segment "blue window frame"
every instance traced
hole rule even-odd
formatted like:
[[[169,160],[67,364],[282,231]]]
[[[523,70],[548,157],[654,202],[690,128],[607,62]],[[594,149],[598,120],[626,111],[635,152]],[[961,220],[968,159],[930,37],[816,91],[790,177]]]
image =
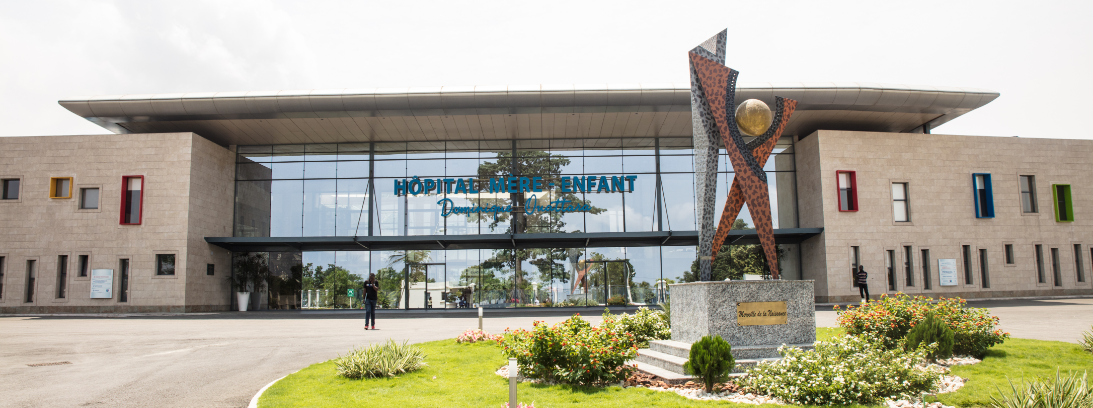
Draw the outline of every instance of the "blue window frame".
[[[992,190],[991,175],[986,173],[973,173],[973,188],[974,193],[976,218],[993,218],[995,215]]]

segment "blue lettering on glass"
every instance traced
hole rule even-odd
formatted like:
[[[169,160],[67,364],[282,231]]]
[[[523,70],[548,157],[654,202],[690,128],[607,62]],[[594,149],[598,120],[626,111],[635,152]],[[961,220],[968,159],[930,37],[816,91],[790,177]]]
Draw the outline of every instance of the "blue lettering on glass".
[[[539,193],[557,188],[560,193],[633,193],[638,175],[607,176],[562,176],[556,182],[542,179],[544,177],[518,177],[510,176],[483,180],[481,186],[488,189],[479,191],[474,178],[444,179],[421,179],[417,176],[407,179],[393,180],[395,196],[442,194],[477,194],[483,191],[490,193],[521,193],[530,192]],[[591,210],[591,205],[565,200],[557,200],[541,206],[534,194],[525,203],[524,210],[526,214],[549,213],[586,212]],[[456,206],[453,200],[445,198],[437,202],[441,207],[441,215],[446,217],[455,214],[492,214],[495,219],[501,214],[511,212],[512,205],[492,205]]]

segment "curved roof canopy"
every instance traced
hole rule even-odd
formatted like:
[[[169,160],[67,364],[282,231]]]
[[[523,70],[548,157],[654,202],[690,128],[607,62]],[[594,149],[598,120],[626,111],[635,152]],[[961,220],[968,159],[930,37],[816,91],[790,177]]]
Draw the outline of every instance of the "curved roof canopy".
[[[228,92],[80,97],[58,101],[64,108],[116,133],[194,132],[223,145],[237,145],[387,141],[433,141],[450,140],[692,136],[689,84],[567,85],[428,87],[250,92]],[[933,128],[998,98],[998,92],[976,89],[852,83],[757,83],[738,86],[737,101],[754,98],[773,106],[775,95],[800,101],[783,134],[806,136],[819,129],[897,132],[921,132],[924,125]]]

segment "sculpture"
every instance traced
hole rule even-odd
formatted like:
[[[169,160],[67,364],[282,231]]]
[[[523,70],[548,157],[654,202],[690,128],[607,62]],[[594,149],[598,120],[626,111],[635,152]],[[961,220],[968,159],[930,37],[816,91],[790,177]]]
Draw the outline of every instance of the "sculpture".
[[[692,117],[694,131],[696,171],[696,192],[698,197],[700,280],[710,280],[712,259],[717,255],[743,205],[747,203],[773,278],[779,279],[777,254],[774,237],[767,178],[763,168],[795,108],[797,101],[776,96],[773,117],[765,103],[757,100],[744,101],[735,111],[735,94],[738,72],[725,65],[726,29],[689,52],[691,83]],[[735,176],[716,230],[711,231],[714,199],[716,192],[718,145],[723,145],[732,164]],[[744,134],[756,137],[750,141],[745,141]]]

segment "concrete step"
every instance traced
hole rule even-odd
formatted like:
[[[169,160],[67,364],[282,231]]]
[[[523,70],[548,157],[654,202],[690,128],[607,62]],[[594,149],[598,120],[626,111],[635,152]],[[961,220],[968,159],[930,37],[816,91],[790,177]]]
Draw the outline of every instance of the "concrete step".
[[[691,344],[683,342],[671,340],[654,340],[649,342],[649,349],[663,353],[686,359],[689,358],[689,352]]]
[[[648,349],[639,349],[636,361],[647,364],[681,375],[686,375],[682,365],[687,362],[687,358],[684,358]]]
[[[626,364],[635,366],[642,371],[656,376],[671,384],[682,383],[695,380],[693,376],[682,374],[671,371],[649,364],[635,360],[631,360]]]

